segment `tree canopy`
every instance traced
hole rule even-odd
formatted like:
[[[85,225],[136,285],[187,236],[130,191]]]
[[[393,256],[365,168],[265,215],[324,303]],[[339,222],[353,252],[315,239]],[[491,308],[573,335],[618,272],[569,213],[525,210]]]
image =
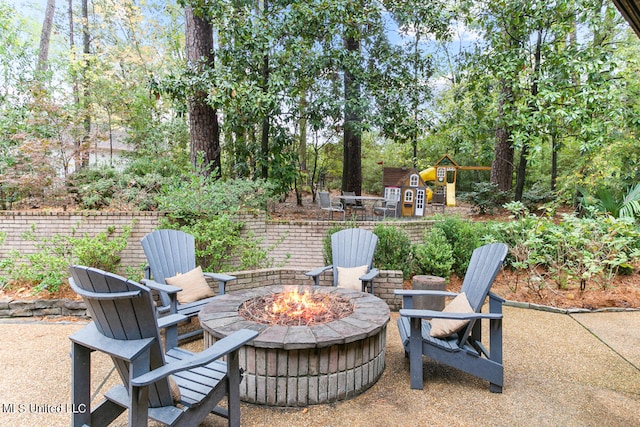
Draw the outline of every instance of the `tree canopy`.
[[[381,165],[424,169],[448,153],[461,165],[493,165],[490,177],[470,173],[460,177],[461,190],[471,190],[474,181],[490,180],[518,201],[532,191],[553,194],[559,201],[572,202],[580,189],[629,188],[639,182],[640,42],[611,2],[600,0],[520,1],[459,0],[455,2],[400,0],[266,0],[180,1],[86,0],[56,4],[51,22],[45,9],[15,8],[6,0],[0,0],[0,168],[0,197],[3,207],[25,198],[59,194],[75,171],[102,163],[117,168],[132,167],[134,160],[147,159],[145,171],[180,173],[194,168],[223,179],[266,179],[284,196],[290,189],[315,191],[319,186],[359,192],[381,192]]]

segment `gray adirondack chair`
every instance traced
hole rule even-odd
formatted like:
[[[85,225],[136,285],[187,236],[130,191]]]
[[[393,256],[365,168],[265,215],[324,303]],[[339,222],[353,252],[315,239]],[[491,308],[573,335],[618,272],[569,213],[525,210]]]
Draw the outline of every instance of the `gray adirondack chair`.
[[[171,314],[182,314],[190,320],[197,315],[202,307],[212,299],[208,298],[186,304],[179,304],[177,297],[180,288],[166,284],[166,278],[189,272],[196,267],[195,240],[193,236],[180,230],[163,229],[153,231],[142,238],[141,242],[148,264],[145,268],[145,278],[141,283],[159,292],[160,300],[158,307],[160,315]],[[236,277],[220,273],[204,272],[205,276],[210,277],[218,282],[218,294],[224,294],[227,282],[236,279]],[[182,340],[202,334],[202,329],[196,329],[178,335],[177,339]]]
[[[127,409],[129,413],[129,426],[146,426],[149,418],[171,426],[192,426],[200,424],[210,412],[226,417],[230,426],[240,426],[239,387],[241,379],[237,349],[257,336],[257,332],[243,329],[218,342],[213,346],[197,354],[178,348],[170,348],[163,354],[155,305],[149,288],[119,276],[93,268],[72,266],[70,285],[83,299],[93,320],[90,324],[71,336],[72,346],[72,404],[77,409],[72,416],[72,426],[108,425]],[[123,384],[114,387],[105,394],[105,399],[91,411],[91,354],[95,350],[111,356]],[[174,315],[159,319],[162,327],[173,328],[185,316]],[[171,393],[171,381],[179,387],[179,402],[175,402],[177,395]],[[218,408],[217,403],[227,395],[228,409]]]
[[[378,240],[378,237],[373,233],[367,230],[358,228],[352,228],[339,231],[331,235],[332,260],[332,264],[327,266],[319,267],[304,274],[313,278],[315,286],[319,286],[319,276],[324,272],[328,270],[333,270],[333,285],[338,286],[338,267],[352,268],[364,265],[368,265],[368,272],[359,278],[362,284],[362,292],[366,292],[367,284],[369,287],[369,291],[374,294],[374,278],[379,275],[379,270],[373,267],[373,259]]]
[[[327,211],[327,218],[331,221],[333,218],[333,213],[336,212],[342,214],[342,220],[345,221],[345,211],[342,203],[338,202],[332,202],[330,196],[330,192],[318,192],[317,197],[319,210],[318,211],[318,219],[320,219],[320,215],[322,211]]]
[[[494,243],[474,249],[461,289],[465,294],[474,313],[448,313],[437,311],[412,309],[412,297],[425,295],[442,296],[454,296],[458,294],[444,291],[428,291],[397,290],[393,293],[403,296],[403,304],[397,324],[404,349],[410,360],[410,381],[412,389],[423,389],[423,370],[422,355],[488,381],[492,392],[502,392],[503,382],[502,338],[502,304],[504,300],[490,292],[491,286],[506,256],[508,249],[504,243]],[[445,338],[435,338],[430,335],[431,323],[423,320],[425,318],[470,319],[469,324],[459,332]],[[489,321],[489,350],[483,345],[481,334],[481,322],[484,318]],[[482,313],[481,308],[489,295],[489,313]]]

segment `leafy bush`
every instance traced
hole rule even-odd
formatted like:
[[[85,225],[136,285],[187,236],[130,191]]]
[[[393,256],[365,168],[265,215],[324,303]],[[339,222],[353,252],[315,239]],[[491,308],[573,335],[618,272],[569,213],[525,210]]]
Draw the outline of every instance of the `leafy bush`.
[[[132,167],[128,167],[123,171],[119,172],[113,167],[102,165],[83,168],[68,177],[67,185],[76,202],[82,209],[98,209],[110,207],[126,210],[154,210],[157,206],[156,198],[160,190],[163,182],[170,179],[158,172],[153,170],[148,173],[138,162],[133,162]]]
[[[540,186],[536,186],[523,192],[521,201],[528,210],[533,212],[537,210],[540,206],[551,202],[555,200],[555,194],[548,189]]]
[[[253,180],[236,179],[224,181],[216,180],[212,177],[204,177],[195,173],[191,173],[180,180],[176,179],[164,185],[158,199],[158,208],[167,212],[172,221],[183,224],[192,222],[200,218],[220,213],[233,213],[243,209],[265,209],[268,201],[274,195],[274,190],[271,184],[262,180]]]
[[[267,251],[259,246],[259,242],[251,238],[245,238],[240,234],[244,224],[234,220],[230,215],[222,214],[200,219],[178,227],[177,228],[195,236],[197,263],[202,266],[205,271],[227,271],[238,262],[240,269],[249,269],[262,268],[271,266]]]
[[[69,190],[78,205],[85,209],[99,209],[109,205],[112,197],[116,190],[117,176],[116,170],[112,168],[103,166],[101,167],[86,167],[74,173],[67,178],[67,183]]]
[[[597,189],[593,195],[589,194],[583,187],[578,188],[580,195],[579,208],[583,214],[590,214],[591,216],[604,213],[609,214],[616,218],[623,217],[636,218],[640,217],[640,182],[634,186],[629,188],[624,194],[617,188],[612,188],[602,187]]]
[[[159,208],[167,212],[160,225],[164,228],[179,229],[193,235],[196,241],[196,255],[201,266],[210,271],[226,271],[234,264],[243,269],[270,267],[272,262],[268,255],[269,249],[262,248],[252,235],[240,236],[244,224],[233,217],[240,209],[266,209],[267,201],[273,196],[273,187],[265,181],[253,181],[239,179],[224,181],[191,173],[182,180],[174,180],[163,186],[161,194],[158,198]]]
[[[463,199],[471,204],[474,211],[481,214],[492,213],[510,199],[511,195],[507,192],[501,191],[496,184],[488,182],[475,183],[472,191],[464,195]]]
[[[401,270],[405,279],[409,278],[412,268],[412,245],[407,234],[404,230],[388,225],[380,224],[375,227],[373,231],[378,237],[378,242],[374,257],[374,263],[377,268],[385,270]]]
[[[446,216],[441,221],[437,221],[432,228],[438,228],[442,230],[452,248],[454,263],[452,268],[454,272],[460,276],[464,275],[468,266],[472,252],[483,243],[486,232],[486,227],[484,223],[468,220],[455,216]]]
[[[432,228],[424,232],[424,243],[415,245],[413,249],[413,257],[415,266],[414,273],[432,275],[447,278],[451,275],[452,267],[454,263],[453,254],[453,250],[447,239],[443,230],[439,228]]]
[[[93,237],[86,235],[80,238],[72,237],[67,239],[67,245],[71,245],[72,261],[81,265],[93,267],[112,272],[117,270],[121,260],[120,254],[127,246],[127,242],[131,232],[132,226],[124,226],[120,236],[113,236],[116,230],[114,226],[109,226],[106,232],[101,232]]]
[[[95,237],[86,236],[76,238],[74,229],[71,236],[64,236],[56,235],[39,241],[35,234],[35,228],[24,234],[22,239],[34,241],[37,251],[33,253],[23,254],[16,250],[12,250],[4,260],[0,261],[0,270],[4,273],[0,278],[0,284],[7,286],[13,283],[21,285],[32,286],[34,294],[43,291],[56,292],[62,284],[66,283],[68,276],[68,267],[73,264],[79,264],[103,269],[109,271],[116,271],[120,263],[120,253],[126,246],[131,230],[131,226],[125,226],[121,236],[114,236],[115,228],[111,227],[105,232],[98,233]]]
[[[564,214],[561,221],[529,215],[514,221],[492,223],[493,236],[497,240],[503,241],[511,247],[509,262],[512,267],[527,271],[527,281],[530,286],[536,288],[545,284],[547,278],[563,289],[575,284],[584,290],[589,281],[594,281],[602,288],[608,287],[613,277],[621,271],[628,271],[633,263],[640,255],[640,230],[631,218],[616,218],[606,215],[601,215],[594,218],[580,218],[574,215]]]

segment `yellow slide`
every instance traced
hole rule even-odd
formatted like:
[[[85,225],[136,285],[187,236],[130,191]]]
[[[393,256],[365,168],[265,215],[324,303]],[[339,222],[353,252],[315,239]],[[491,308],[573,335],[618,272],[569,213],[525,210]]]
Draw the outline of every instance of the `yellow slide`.
[[[451,207],[456,206],[455,193],[455,183],[447,183],[446,186],[446,205]]]
[[[430,181],[435,181],[436,179],[436,171],[435,167],[430,167],[420,172],[419,174],[423,181],[426,183]]]
[[[421,178],[425,183],[429,183],[431,181],[435,181],[436,179],[436,171],[434,167],[431,167],[419,172],[419,174]],[[427,202],[430,202],[433,196],[433,192],[431,188],[427,187],[426,190],[426,198]]]

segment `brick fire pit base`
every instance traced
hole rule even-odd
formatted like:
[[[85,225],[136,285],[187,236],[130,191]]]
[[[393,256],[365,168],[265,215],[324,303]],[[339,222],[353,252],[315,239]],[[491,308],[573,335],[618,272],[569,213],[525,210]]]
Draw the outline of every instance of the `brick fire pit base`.
[[[331,287],[297,286],[269,286],[240,292],[227,294],[217,297],[201,310],[199,317],[204,331],[204,342],[205,348],[239,329],[246,328],[259,331],[260,335],[252,342],[240,350],[240,365],[245,371],[240,388],[241,399],[246,402],[276,406],[303,406],[345,400],[359,394],[374,384],[385,369],[386,327],[389,320],[389,308],[385,302],[371,294]],[[247,300],[270,294],[297,289],[301,292],[308,288],[313,292],[335,293],[353,304],[354,310],[351,315],[328,323],[309,326],[271,326],[244,319],[238,313],[239,306]]]

